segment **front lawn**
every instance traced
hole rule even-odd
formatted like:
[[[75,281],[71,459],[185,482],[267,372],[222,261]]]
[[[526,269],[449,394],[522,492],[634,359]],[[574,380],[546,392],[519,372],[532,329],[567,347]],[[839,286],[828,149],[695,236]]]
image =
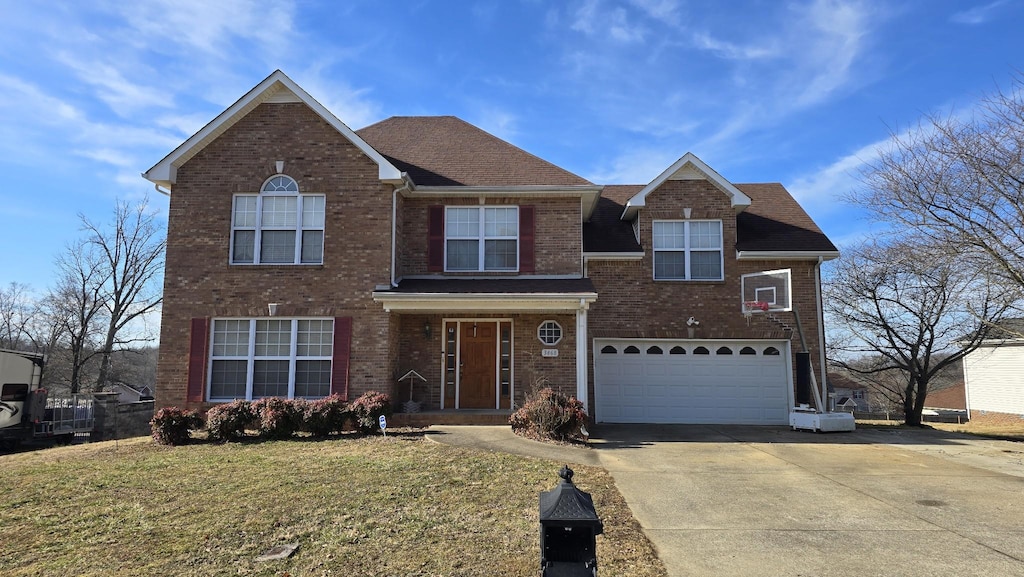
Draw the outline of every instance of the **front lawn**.
[[[47,449],[0,457],[0,575],[147,575],[399,576],[470,575],[533,576],[538,573],[538,492],[554,487],[561,463],[497,453],[465,450],[431,442],[415,431],[386,437],[349,435],[325,441],[299,440],[162,447],[144,439]],[[600,575],[663,576],[665,571],[606,471],[579,465],[575,479],[581,489],[592,493],[606,532],[597,539]],[[290,559],[257,563],[253,558],[282,543],[299,543],[300,548]]]

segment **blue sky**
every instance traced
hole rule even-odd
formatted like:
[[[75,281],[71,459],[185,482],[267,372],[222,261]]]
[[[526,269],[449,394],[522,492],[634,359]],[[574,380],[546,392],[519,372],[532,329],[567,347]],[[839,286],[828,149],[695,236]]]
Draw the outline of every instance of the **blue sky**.
[[[1009,84],[1011,75],[1024,69],[1024,1],[1012,0],[890,2],[829,0],[704,2],[672,0],[313,1],[174,0],[33,2],[0,0],[5,32],[0,38],[0,167],[0,285],[16,280],[42,292],[51,282],[54,255],[80,234],[77,212],[99,220],[107,218],[116,198],[137,199],[149,194],[153,207],[166,210],[167,200],[139,175],[278,67],[354,129],[394,115],[456,115],[596,183],[646,183],[690,150],[732,182],[783,182],[838,245],[863,236],[868,225],[838,199],[856,185],[855,173],[893,131],[906,130],[924,113],[967,113],[984,93]]]

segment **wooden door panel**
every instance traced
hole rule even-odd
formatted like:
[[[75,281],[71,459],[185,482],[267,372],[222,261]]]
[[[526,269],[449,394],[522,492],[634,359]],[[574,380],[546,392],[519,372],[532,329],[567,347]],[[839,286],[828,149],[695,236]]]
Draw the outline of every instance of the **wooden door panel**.
[[[463,322],[460,338],[460,358],[462,365],[460,384],[460,408],[494,408],[496,403],[495,390],[497,323],[481,323]]]

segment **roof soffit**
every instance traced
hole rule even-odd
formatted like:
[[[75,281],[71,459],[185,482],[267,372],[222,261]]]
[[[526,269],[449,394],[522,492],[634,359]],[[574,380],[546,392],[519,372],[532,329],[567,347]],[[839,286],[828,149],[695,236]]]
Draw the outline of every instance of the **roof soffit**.
[[[730,202],[736,212],[740,212],[750,205],[751,199],[734,185],[720,175],[691,152],[688,152],[627,201],[621,219],[632,221],[640,207],[646,206],[646,197],[668,180],[691,180],[702,179],[710,182],[730,198]]]
[[[378,177],[383,181],[398,183],[403,179],[402,173],[390,162],[280,70],[276,70],[266,78],[142,175],[145,179],[171,189],[176,179],[176,170],[258,106],[266,102],[279,103],[304,103],[351,142],[378,165]]]

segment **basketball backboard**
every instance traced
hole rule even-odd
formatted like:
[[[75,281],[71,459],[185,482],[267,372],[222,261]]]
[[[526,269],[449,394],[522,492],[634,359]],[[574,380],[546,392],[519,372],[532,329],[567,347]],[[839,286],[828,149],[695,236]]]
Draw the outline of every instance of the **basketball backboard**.
[[[741,275],[741,307],[745,315],[752,312],[782,312],[792,310],[791,287],[791,269],[781,269]]]

